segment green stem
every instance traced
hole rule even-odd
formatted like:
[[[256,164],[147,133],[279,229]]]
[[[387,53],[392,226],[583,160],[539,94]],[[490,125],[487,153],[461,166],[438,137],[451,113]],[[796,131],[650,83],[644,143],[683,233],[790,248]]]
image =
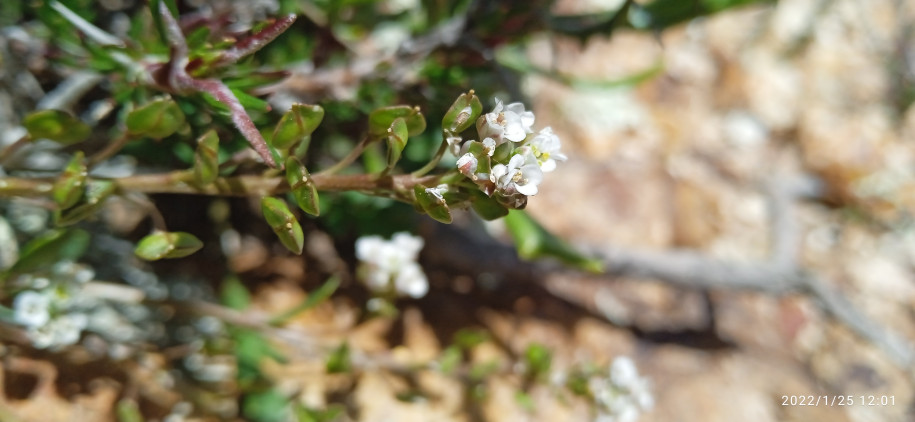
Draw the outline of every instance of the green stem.
[[[88,161],[88,166],[93,167],[111,157],[118,152],[132,139],[125,130],[122,135],[113,141],[107,144],[105,148],[90,157]]]
[[[17,151],[22,147],[27,144],[31,141],[31,137],[27,134],[21,137],[16,141],[5,148],[0,152],[0,165],[5,164],[8,159]]]
[[[444,154],[447,149],[448,145],[447,141],[444,138],[438,150],[433,158],[422,168],[411,173],[414,177],[419,177],[423,176],[432,170],[437,166]]]
[[[373,139],[368,136],[366,136],[342,159],[337,163],[332,166],[317,173],[313,176],[326,175],[331,175],[345,168],[351,164],[361,155],[365,148]]]

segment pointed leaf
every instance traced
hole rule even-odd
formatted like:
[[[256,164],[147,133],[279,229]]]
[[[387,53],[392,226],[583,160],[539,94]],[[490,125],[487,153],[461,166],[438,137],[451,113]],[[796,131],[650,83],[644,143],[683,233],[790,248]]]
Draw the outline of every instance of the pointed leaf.
[[[402,118],[396,118],[388,129],[387,142],[387,168],[390,169],[394,168],[401,157],[402,152],[407,143],[408,137],[408,131],[406,121]]]
[[[87,125],[77,118],[66,112],[58,110],[42,110],[28,114],[22,122],[32,140],[41,139],[48,139],[66,145],[74,144],[84,140],[91,134],[91,128]]]
[[[324,115],[324,111],[322,107],[316,105],[294,104],[289,111],[285,113],[275,127],[271,141],[272,146],[278,149],[287,150],[295,145],[300,141],[309,136],[316,129],[323,119]]]
[[[113,181],[105,180],[90,180],[87,184],[82,198],[74,205],[67,209],[59,210],[54,216],[56,225],[65,226],[74,224],[98,212],[108,197],[115,192],[116,186]]]
[[[196,184],[200,186],[205,186],[214,182],[218,176],[219,171],[218,152],[218,148],[219,140],[215,130],[210,130],[198,139],[198,143],[195,154],[194,173],[194,179]]]
[[[171,135],[180,129],[185,124],[185,116],[175,101],[170,98],[165,97],[154,100],[131,111],[126,118],[126,123],[129,134],[137,136],[146,136],[155,139],[161,139]]]
[[[84,253],[89,244],[90,236],[86,231],[78,229],[59,229],[43,233],[26,244],[21,250],[19,259],[8,272],[13,273],[23,273],[50,266],[54,263],[65,260],[76,260]]]
[[[304,235],[301,226],[285,202],[277,198],[269,197],[264,197],[261,202],[262,211],[268,224],[273,230],[285,247],[296,254],[301,254],[304,244]]]
[[[174,232],[156,231],[140,240],[135,250],[135,254],[140,258],[151,261],[162,259],[182,258],[192,254],[203,247],[203,243],[193,235],[185,232]]]
[[[400,106],[392,106],[374,110],[369,116],[369,131],[370,135],[376,138],[381,138],[387,135],[387,131],[396,118],[403,118],[407,126],[409,136],[415,136],[420,134],[426,129],[426,122],[418,107]]]
[[[437,188],[427,188],[418,184],[413,186],[417,204],[431,217],[437,221],[448,224],[452,223],[452,218],[450,210],[441,193],[437,193]]]
[[[480,115],[483,107],[478,97],[475,95],[473,89],[458,97],[446,113],[442,122],[442,129],[454,135],[458,135],[472,125]]]
[[[291,188],[293,197],[295,198],[297,204],[302,210],[311,215],[316,216],[320,215],[319,203],[319,199],[316,187],[310,175],[304,165],[295,157],[289,157],[285,163],[287,181]]]
[[[527,260],[545,257],[554,257],[569,265],[591,272],[598,273],[603,272],[603,265],[600,260],[584,256],[559,238],[550,233],[535,220],[523,211],[519,210],[511,210],[505,219],[506,227],[514,240],[519,256]]]
[[[84,161],[84,155],[82,151],[77,151],[60,176],[54,184],[52,191],[52,198],[57,202],[61,209],[66,209],[76,204],[82,196],[85,188],[84,186],[88,173],[86,165]]]
[[[347,372],[351,369],[350,354],[348,343],[344,343],[331,352],[326,364],[326,372],[330,374]]]

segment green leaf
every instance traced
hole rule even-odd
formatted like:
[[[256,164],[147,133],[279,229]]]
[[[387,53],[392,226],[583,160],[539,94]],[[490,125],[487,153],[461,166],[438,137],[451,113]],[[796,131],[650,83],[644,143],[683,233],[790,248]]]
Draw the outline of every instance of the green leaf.
[[[275,127],[271,141],[273,147],[278,149],[287,150],[292,147],[305,138],[310,136],[323,120],[324,114],[323,108],[317,105],[294,104],[289,111],[285,113]]]
[[[545,257],[554,257],[567,264],[580,269],[594,273],[600,273],[604,271],[602,262],[598,259],[586,257],[557,237],[550,233],[526,213],[520,210],[511,210],[505,218],[505,224],[514,241],[520,257],[529,260]]]
[[[454,344],[464,349],[469,349],[475,346],[490,340],[490,336],[486,331],[478,329],[470,329],[464,328],[455,333],[453,339]]]
[[[262,392],[246,393],[242,402],[242,412],[247,420],[259,422],[284,422],[288,420],[288,412],[291,405],[290,399],[276,390],[273,389]]]
[[[242,310],[248,307],[251,301],[251,297],[250,293],[236,276],[232,275],[224,279],[220,291],[220,298],[222,303],[228,307],[237,310]]]
[[[69,208],[57,211],[54,215],[55,223],[60,226],[65,226],[74,224],[97,213],[101,208],[108,197],[115,192],[116,188],[115,183],[109,180],[90,180],[86,185],[84,193],[77,203]]]
[[[470,91],[458,97],[446,113],[443,119],[442,124],[443,130],[455,135],[459,134],[471,126],[482,113],[482,105],[478,97],[475,95],[473,90]]]
[[[387,169],[393,169],[399,160],[408,140],[408,131],[406,123],[404,119],[399,117],[394,120],[388,129],[387,142]]]
[[[203,243],[193,235],[185,232],[175,232],[155,231],[155,232],[142,238],[135,249],[135,254],[140,258],[151,261],[162,259],[181,258],[192,254],[203,247]]]
[[[340,281],[338,277],[331,277],[317,289],[309,294],[305,300],[300,304],[289,310],[271,319],[269,324],[276,325],[281,325],[303,312],[313,308],[327,299],[340,287]]]
[[[377,109],[371,112],[369,116],[369,132],[371,136],[379,139],[388,135],[388,130],[396,118],[403,118],[407,126],[409,136],[415,136],[420,134],[426,129],[426,122],[418,107],[400,106],[392,106]]]
[[[85,140],[91,134],[91,128],[80,120],[65,111],[55,110],[41,110],[28,115],[23,119],[23,124],[32,140],[41,139],[48,139],[66,145],[74,144]]]
[[[417,204],[431,217],[437,221],[447,224],[452,223],[452,217],[448,206],[443,197],[435,194],[430,189],[418,184],[413,186]]]
[[[121,399],[117,404],[117,418],[119,422],[144,422],[144,419],[139,409],[138,404],[133,399]]]
[[[477,190],[473,190],[471,193],[471,206],[478,215],[485,220],[490,221],[504,217],[510,213],[508,209],[494,198],[487,195],[481,191]]]
[[[269,197],[264,197],[261,201],[261,209],[268,224],[273,230],[285,247],[296,254],[301,254],[304,244],[304,235],[301,227],[299,223],[284,201],[277,198]]]
[[[54,184],[52,191],[52,197],[62,210],[77,204],[84,192],[86,179],[88,174],[87,168],[84,159],[84,155],[82,151],[77,151],[60,176]]]
[[[48,267],[57,262],[67,260],[76,260],[84,253],[89,244],[90,236],[86,231],[79,229],[59,229],[43,233],[26,244],[22,249],[19,258],[9,271],[11,273],[20,273],[29,272],[44,267]]]
[[[330,374],[347,372],[351,370],[350,354],[350,350],[347,343],[345,342],[331,352],[326,364],[326,372]]]
[[[302,210],[311,215],[316,216],[320,215],[319,203],[319,199],[316,187],[310,175],[305,167],[297,158],[290,156],[285,162],[287,182],[290,186],[294,198],[297,204]]]
[[[185,116],[175,101],[170,98],[163,97],[154,100],[146,104],[131,111],[126,118],[126,123],[128,131],[131,135],[140,136],[146,136],[155,139],[161,139],[171,135],[180,129],[185,124]]]
[[[205,186],[214,182],[218,176],[219,172],[219,162],[218,158],[219,140],[215,130],[210,130],[199,138],[194,157],[194,177],[195,183],[199,186]]]
[[[463,360],[463,355],[460,347],[453,345],[445,349],[442,353],[439,359],[439,368],[444,374],[449,375],[453,374]]]
[[[551,365],[552,355],[551,351],[541,344],[534,343],[528,346],[524,354],[524,358],[530,375],[536,377],[541,377],[547,375]]]

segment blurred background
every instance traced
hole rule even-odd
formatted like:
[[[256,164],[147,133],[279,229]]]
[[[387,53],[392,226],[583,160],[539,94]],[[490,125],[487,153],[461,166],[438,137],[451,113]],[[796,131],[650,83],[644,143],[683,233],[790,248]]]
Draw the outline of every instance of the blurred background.
[[[306,253],[294,257],[281,248],[256,213],[256,200],[150,194],[169,228],[192,231],[208,246],[191,258],[167,263],[139,263],[129,256],[135,240],[150,230],[145,207],[112,198],[90,230],[94,240],[83,262],[97,277],[160,295],[123,322],[137,332],[149,322],[158,334],[109,337],[88,332],[66,351],[36,349],[9,327],[3,329],[0,419],[14,421],[90,420],[427,421],[915,421],[915,107],[915,3],[904,0],[536,0],[503,2],[424,0],[270,1],[242,2],[193,0],[177,4],[186,21],[205,21],[213,34],[247,31],[270,16],[296,12],[300,17],[288,31],[239,68],[283,69],[288,73],[247,91],[264,105],[249,112],[260,126],[294,103],[321,104],[327,113],[309,151],[309,167],[329,166],[355,144],[370,110],[392,104],[419,104],[431,126],[404,150],[406,170],[420,168],[440,142],[438,120],[457,95],[473,88],[489,112],[496,98],[522,102],[560,137],[567,160],[546,177],[525,210],[550,232],[606,266],[594,274],[551,260],[519,260],[508,227],[460,212],[449,227],[416,214],[411,206],[353,193],[322,196],[322,217],[304,220]],[[135,86],[118,82],[116,66],[65,60],[83,41],[41,2],[4,2],[1,16],[0,127],[13,128],[65,81],[95,77],[69,106],[85,116],[134,95]],[[356,281],[356,238],[413,231],[425,240],[419,259],[431,287],[425,298],[391,300],[388,310],[372,308],[371,293]],[[140,30],[152,17],[144,1],[112,0],[62,2],[113,35],[145,45],[157,35]],[[192,160],[191,137],[174,136],[157,143],[137,144],[108,164],[112,175],[141,173]],[[23,242],[49,224],[39,204],[19,198],[1,198],[3,214]],[[66,161],[57,149],[37,149],[3,164],[5,173],[58,170]],[[610,380],[610,398],[633,397],[633,404],[603,401],[594,377]],[[259,323],[313,298],[317,301],[278,324]],[[611,370],[622,356],[638,370],[627,378]],[[96,129],[115,126],[116,111],[98,117]],[[326,297],[328,274],[349,274]],[[188,118],[193,128],[229,122]],[[246,145],[237,135],[226,148],[240,150]],[[19,135],[6,133],[0,145],[11,145]]]

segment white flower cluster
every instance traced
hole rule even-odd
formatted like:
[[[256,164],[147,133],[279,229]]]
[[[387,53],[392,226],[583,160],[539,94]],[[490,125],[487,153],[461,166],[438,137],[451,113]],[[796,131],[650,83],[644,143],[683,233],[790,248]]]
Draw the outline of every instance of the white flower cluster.
[[[424,244],[423,239],[404,232],[393,234],[390,242],[378,236],[366,236],[358,238],[355,245],[357,259],[363,263],[360,269],[360,278],[370,289],[376,292],[391,292],[416,298],[422,297],[427,293],[429,288],[428,281],[420,265],[416,262],[418,255]]]
[[[609,377],[603,378],[590,378],[589,387],[598,408],[598,413],[595,422],[636,422],[643,411],[650,410],[654,404],[654,399],[649,388],[649,381],[639,376],[637,368],[631,358],[624,356],[615,358],[609,370]]]
[[[29,278],[29,284],[32,289],[24,290],[17,294],[13,302],[13,318],[14,322],[25,327],[33,345],[37,348],[58,348],[74,344],[79,341],[82,332],[89,325],[90,319],[86,313],[69,311],[76,303],[72,290],[74,286],[86,283],[94,277],[94,273],[88,268],[67,262],[55,265],[50,274],[51,278],[43,277]]]
[[[549,126],[535,133],[533,126],[536,117],[520,103],[504,104],[496,99],[496,105],[493,111],[480,117],[477,122],[477,132],[482,141],[469,141],[457,148],[457,144],[452,144],[452,151],[460,156],[457,162],[457,167],[460,172],[478,184],[487,195],[500,194],[512,206],[523,205],[525,198],[538,193],[538,185],[542,182],[544,173],[553,171],[558,161],[563,161],[568,158],[560,151],[561,142]]]

